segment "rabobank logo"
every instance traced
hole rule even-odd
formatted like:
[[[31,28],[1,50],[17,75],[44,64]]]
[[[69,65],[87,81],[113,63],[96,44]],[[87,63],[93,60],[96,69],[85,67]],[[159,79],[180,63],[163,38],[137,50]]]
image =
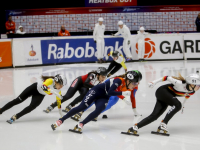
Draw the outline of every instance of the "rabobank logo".
[[[145,51],[144,58],[151,58],[156,51],[155,44],[150,38],[145,38],[145,44],[144,42],[145,47]],[[139,49],[137,48],[141,47],[137,44],[139,43],[136,43],[136,52],[138,55],[138,51]]]
[[[89,39],[69,39],[49,40],[42,40],[41,43],[42,60],[44,64],[55,63],[77,62],[93,62],[97,60],[97,46],[93,39],[91,38],[87,38]],[[123,39],[121,38],[105,38],[105,42],[104,53],[105,57],[110,51],[119,50],[117,51],[122,51],[122,45]]]

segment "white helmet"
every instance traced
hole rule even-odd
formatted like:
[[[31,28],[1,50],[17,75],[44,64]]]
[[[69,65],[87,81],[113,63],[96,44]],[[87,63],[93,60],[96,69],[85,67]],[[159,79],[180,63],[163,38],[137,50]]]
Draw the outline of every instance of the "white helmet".
[[[103,18],[99,18],[98,21],[102,21],[100,22],[104,21]]]
[[[185,82],[189,84],[200,85],[200,76],[197,74],[188,74],[190,75],[186,76],[185,80],[187,81]]]
[[[144,27],[139,27],[141,28],[138,30],[143,31],[145,30]]]
[[[123,23],[124,22],[120,21],[119,20],[118,25],[123,25]]]
[[[65,85],[67,84],[67,80],[65,76],[63,75],[57,74],[54,78],[54,82],[55,80],[58,84],[59,83],[64,86]]]

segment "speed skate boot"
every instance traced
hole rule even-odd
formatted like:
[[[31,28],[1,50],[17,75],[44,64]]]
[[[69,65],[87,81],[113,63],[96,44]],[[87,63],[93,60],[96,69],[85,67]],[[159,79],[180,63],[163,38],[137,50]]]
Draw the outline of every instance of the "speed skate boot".
[[[64,109],[62,111],[67,113],[73,108],[71,107],[73,106],[69,105]]]
[[[51,126],[51,127],[53,131],[62,124],[62,121],[61,120],[57,120],[54,125],[53,123]]]
[[[10,124],[11,124],[18,118],[16,117],[18,116],[14,115],[10,118],[11,119],[6,121]]]
[[[127,132],[121,132],[121,134],[125,134],[130,135],[139,136],[139,134],[137,134],[138,130],[137,124],[135,124],[135,125],[129,128]]]
[[[81,117],[83,113],[84,112],[80,112],[71,117],[71,119],[76,120],[74,121],[79,121],[79,120]]]
[[[46,113],[48,113],[52,111],[54,109],[52,108],[54,107],[50,106],[49,107],[48,106],[46,110],[42,110]]]
[[[157,130],[157,132],[153,131],[150,133],[154,134],[161,135],[169,136],[167,126],[163,121],[160,123],[160,125]],[[163,132],[160,132],[161,131]]]
[[[95,118],[91,120],[94,121],[96,122],[98,118],[98,117]]]
[[[73,128],[75,129],[69,129],[69,131],[77,133],[82,134],[83,124],[84,123],[79,123]]]

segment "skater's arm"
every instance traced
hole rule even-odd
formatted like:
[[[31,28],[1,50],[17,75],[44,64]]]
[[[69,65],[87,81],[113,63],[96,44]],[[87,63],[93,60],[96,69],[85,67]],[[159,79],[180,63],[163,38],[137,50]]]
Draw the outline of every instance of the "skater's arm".
[[[84,87],[91,88],[95,85],[90,84],[90,81],[94,79],[95,77],[95,75],[94,74],[90,74],[87,78],[84,83]]]
[[[119,85],[120,86],[122,82],[121,80],[117,78],[118,79],[114,79],[113,82],[113,83],[108,91],[108,95],[111,96],[115,96],[122,95],[122,92],[120,91],[116,91]]]
[[[132,108],[136,108],[136,102],[135,95],[138,89],[139,88],[134,88],[131,92],[131,97],[130,95],[132,106]]]
[[[123,61],[121,63],[122,67],[126,70],[124,71],[127,71],[127,68],[125,64],[125,59],[123,57]]]
[[[57,95],[56,97],[57,105],[60,110],[61,107],[61,100]],[[60,97],[61,95],[61,90],[59,93]]]
[[[43,84],[41,88],[43,89],[43,91],[49,95],[52,95],[51,91],[48,87],[49,85],[53,84],[53,79],[49,78],[50,79],[46,79],[44,83],[43,81]],[[42,87],[46,87],[47,88],[44,88]]]

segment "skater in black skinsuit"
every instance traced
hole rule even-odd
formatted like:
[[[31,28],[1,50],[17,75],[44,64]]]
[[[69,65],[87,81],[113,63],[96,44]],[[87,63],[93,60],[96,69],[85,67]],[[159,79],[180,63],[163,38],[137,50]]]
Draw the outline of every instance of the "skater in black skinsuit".
[[[158,133],[161,131],[160,130],[164,132],[165,136],[168,131],[167,126],[167,125],[170,119],[182,108],[184,108],[181,103],[176,97],[179,96],[183,96],[186,98],[185,99],[183,103],[184,106],[185,101],[198,90],[199,90],[200,86],[200,78],[198,74],[192,74],[188,75],[185,79],[179,74],[179,77],[174,77],[166,76],[164,77],[149,83],[149,87],[152,88],[154,87],[156,83],[163,81],[167,81],[171,82],[171,84],[167,84],[159,87],[156,92],[156,95],[157,101],[153,111],[150,115],[132,127],[128,129],[128,133],[138,134],[137,133],[138,129],[143,127],[158,119],[165,111],[170,104],[171,108],[168,112],[158,128],[157,132],[154,133],[159,134],[164,134],[162,133]]]
[[[107,73],[106,68],[102,67],[99,67],[96,71],[92,71],[85,75],[77,77],[72,83],[67,92],[63,97],[62,101],[61,99],[61,103],[62,103],[68,100],[73,97],[76,92],[79,91],[80,95],[79,96],[75,98],[75,100],[70,103],[63,111],[63,112],[67,112],[71,110],[72,108],[73,107],[80,102],[81,102],[86,93],[90,90],[88,89],[91,88],[96,85],[104,81],[106,77]],[[43,111],[47,113],[48,113],[52,110],[57,106],[57,102],[53,102],[47,109]]]

